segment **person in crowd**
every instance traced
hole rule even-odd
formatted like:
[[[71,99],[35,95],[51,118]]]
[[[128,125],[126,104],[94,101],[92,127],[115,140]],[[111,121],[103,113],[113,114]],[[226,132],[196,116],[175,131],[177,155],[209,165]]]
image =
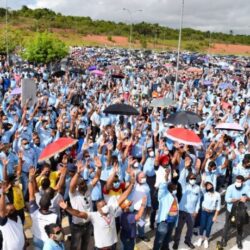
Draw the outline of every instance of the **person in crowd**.
[[[120,196],[118,200],[116,199],[110,199],[108,204],[103,200],[98,201],[97,206],[97,212],[93,212],[81,211],[68,207],[67,203],[61,200],[60,204],[61,208],[65,210],[71,214],[76,217],[82,218],[91,222],[94,228],[94,235],[95,245],[96,249],[101,249],[106,248],[104,249],[112,250],[116,249],[117,240],[117,233],[116,229],[115,218],[116,212],[120,209],[120,205],[125,201],[132,190],[135,182],[135,177],[131,176],[130,184],[124,193]]]
[[[65,248],[63,241],[64,239],[64,235],[62,231],[62,228],[57,224],[52,223],[52,224],[47,225],[45,226],[45,230],[49,238],[44,242],[43,250],[64,250]]]
[[[221,205],[221,197],[219,193],[214,190],[214,187],[212,182],[202,180],[202,184],[201,182],[203,192],[204,192],[201,208],[200,228],[199,233],[200,237],[195,245],[199,246],[204,245],[204,249],[209,247],[208,240],[210,236],[212,228],[213,223],[216,222],[220,211]],[[205,238],[204,235],[204,231],[205,233]]]
[[[8,189],[9,188],[5,185],[7,184],[2,184],[1,188],[0,205],[0,229],[2,234],[3,240],[2,245],[2,249],[12,249],[14,250],[23,249],[25,245],[25,239],[22,222],[20,217],[16,212],[16,210],[14,204],[10,203],[6,203],[6,193]]]
[[[181,233],[185,222],[187,226],[187,230],[184,243],[190,248],[193,249],[196,247],[192,244],[192,240],[193,230],[195,219],[198,214],[200,206],[201,191],[199,186],[196,183],[196,175],[192,173],[191,172],[187,178],[186,182],[182,183],[182,197],[179,204],[179,216],[178,225],[175,232],[173,249],[178,249]]]
[[[158,212],[157,226],[156,233],[154,241],[153,250],[162,249],[169,249],[169,244],[171,240],[172,234],[172,233],[178,222],[179,210],[178,201],[176,196],[177,190],[177,186],[175,183],[169,182],[170,183],[165,182],[160,184],[158,192],[159,207]],[[168,180],[168,176],[170,173],[170,171],[166,171],[165,177],[167,181]]]
[[[37,184],[35,178],[35,168],[31,167],[29,171],[29,185],[28,183],[29,191],[30,214],[32,221],[32,226],[31,230],[33,235],[33,245],[35,250],[42,250],[44,245],[44,242],[48,239],[48,235],[45,231],[45,226],[52,223],[57,223],[59,222],[59,218],[57,214],[50,211],[49,209],[51,205],[51,195],[46,193],[41,197],[39,204],[39,207],[36,201],[35,194],[35,190],[37,190]]]
[[[122,250],[134,250],[135,245],[136,233],[136,223],[140,220],[143,215],[146,205],[147,198],[148,197],[144,196],[139,210],[137,213],[134,209],[132,201],[126,200],[121,204],[121,207],[123,211],[120,218],[121,222],[121,230],[120,237],[122,245]]]
[[[250,191],[249,186],[244,183],[245,181],[244,177],[242,175],[238,175],[236,178],[235,183],[231,184],[227,189],[226,192],[225,199],[227,206],[226,214],[225,218],[225,222],[222,239],[222,246],[226,248],[229,234],[230,227],[231,229],[230,213],[232,209],[233,204],[239,201],[240,201],[246,204],[250,199]],[[241,227],[241,230],[237,230],[237,237],[236,235],[237,241],[237,245],[240,250],[244,247],[242,245],[243,227]]]

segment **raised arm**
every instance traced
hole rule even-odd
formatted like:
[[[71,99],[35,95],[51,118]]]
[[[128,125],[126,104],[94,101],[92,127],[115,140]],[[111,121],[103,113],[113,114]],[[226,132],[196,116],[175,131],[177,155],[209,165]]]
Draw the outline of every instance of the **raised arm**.
[[[80,218],[87,219],[88,219],[88,214],[85,212],[73,209],[74,208],[69,207],[67,203],[62,200],[60,201],[58,202],[60,203],[58,203],[60,207],[64,210],[65,210],[70,214],[73,216]]]
[[[35,176],[35,168],[33,167],[32,166],[29,170],[29,181],[28,185],[29,193],[29,199],[30,203],[31,201],[35,201],[35,187],[36,183]]]
[[[102,164],[100,158],[96,156],[95,158],[94,156],[94,159],[95,165],[97,169],[96,174],[94,178],[91,183],[92,187],[94,187],[100,179],[101,174],[102,170]]]
[[[69,189],[70,193],[74,193],[76,190],[78,180],[81,174],[85,167],[84,166],[82,162],[83,161],[77,161],[76,165],[77,167],[77,171],[76,173],[71,180],[70,184],[70,188]]]
[[[134,186],[135,182],[135,177],[136,176],[132,175],[130,181],[130,183],[128,187],[122,194],[119,198],[118,201],[118,205],[120,206],[127,198],[131,192]]]

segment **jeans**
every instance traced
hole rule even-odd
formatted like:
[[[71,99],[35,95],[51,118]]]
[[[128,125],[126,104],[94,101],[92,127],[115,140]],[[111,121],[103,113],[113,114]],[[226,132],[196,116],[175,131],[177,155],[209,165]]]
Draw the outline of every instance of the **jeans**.
[[[179,214],[178,226],[177,226],[174,237],[174,242],[179,243],[183,227],[186,222],[187,228],[187,230],[185,240],[187,242],[191,242],[193,230],[194,224],[194,219],[192,215],[192,214],[182,211],[180,211]]]
[[[126,237],[121,233],[120,237],[121,241],[121,250],[134,250],[135,243],[135,239],[133,238],[128,238]]]
[[[90,223],[86,223],[82,225],[74,224],[72,222],[71,227],[71,250],[87,250],[91,233],[91,225]]]
[[[206,232],[206,237],[209,238],[211,231],[213,223],[213,219],[215,212],[207,212],[203,210],[201,212],[200,230],[200,236],[203,236],[205,230]]]
[[[168,250],[169,248],[169,243],[171,239],[172,233],[175,226],[175,222],[168,223],[163,221],[164,222],[159,223],[157,226],[156,234],[154,242],[153,250],[161,250],[159,249]]]
[[[37,250],[42,250],[43,248],[44,243],[41,239],[35,238],[37,237],[33,236],[33,244],[34,248],[32,249]]]

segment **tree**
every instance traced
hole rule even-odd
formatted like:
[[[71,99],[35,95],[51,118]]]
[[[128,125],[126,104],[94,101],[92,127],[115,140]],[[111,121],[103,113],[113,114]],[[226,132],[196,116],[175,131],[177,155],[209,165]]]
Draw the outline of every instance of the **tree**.
[[[18,46],[22,46],[23,40],[22,33],[21,31],[12,29],[8,27],[7,31],[6,33],[6,29],[1,29],[0,32],[0,53],[5,53],[7,50],[7,45],[9,53],[13,52]],[[7,43],[8,41],[8,45]]]
[[[68,49],[64,43],[60,40],[55,37],[51,34],[46,32],[42,33],[37,34],[33,40],[29,42],[22,55],[24,59],[25,59],[31,62],[42,63],[46,63],[53,62],[60,59],[64,58],[67,54],[68,53]]]

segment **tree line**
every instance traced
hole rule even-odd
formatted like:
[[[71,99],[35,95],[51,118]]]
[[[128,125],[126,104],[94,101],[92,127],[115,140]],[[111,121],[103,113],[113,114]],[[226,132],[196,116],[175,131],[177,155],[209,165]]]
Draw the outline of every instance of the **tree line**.
[[[130,29],[130,25],[122,22],[116,22],[101,20],[93,20],[89,17],[70,16],[66,16],[46,8],[31,9],[24,5],[21,9],[8,11],[8,15],[18,21],[18,18],[31,18],[37,20],[37,23],[43,24],[47,24],[47,28],[72,29],[81,34],[89,34],[113,36],[129,36]],[[232,29],[228,34],[219,32],[201,31],[189,28],[183,28],[183,41],[205,41],[211,39],[215,42],[219,42],[235,44],[241,44],[250,45],[250,36],[244,35],[234,35]],[[179,32],[178,30],[167,27],[154,23],[141,22],[133,24],[133,33],[134,39],[141,39],[145,38],[148,40],[156,38],[162,40],[177,40]],[[0,17],[5,17],[5,8],[0,8]],[[39,30],[39,27],[35,28]]]

